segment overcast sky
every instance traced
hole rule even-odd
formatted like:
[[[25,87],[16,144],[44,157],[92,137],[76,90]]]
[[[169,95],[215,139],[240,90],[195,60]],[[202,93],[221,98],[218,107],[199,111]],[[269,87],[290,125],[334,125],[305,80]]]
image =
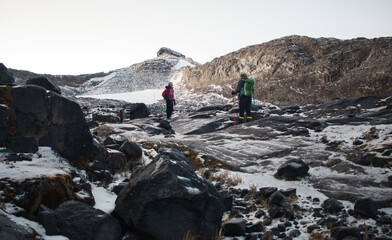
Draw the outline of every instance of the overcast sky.
[[[4,63],[7,67],[32,71],[38,73],[63,74],[73,74],[92,73],[113,70],[131,65],[155,57],[158,50],[165,46],[203,63],[244,47],[265,42],[288,35],[305,35],[311,37],[333,37],[341,39],[364,37],[370,38],[392,36],[392,0],[209,0],[0,0],[0,62]]]

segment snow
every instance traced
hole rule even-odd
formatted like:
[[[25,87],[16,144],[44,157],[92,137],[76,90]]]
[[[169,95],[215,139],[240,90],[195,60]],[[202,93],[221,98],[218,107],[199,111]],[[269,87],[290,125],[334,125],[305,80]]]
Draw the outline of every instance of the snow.
[[[26,179],[37,178],[44,176],[49,176],[47,177],[55,176],[58,174],[69,174],[69,170],[71,167],[67,160],[62,158],[49,147],[39,147],[38,152],[32,155],[32,161],[26,161],[8,162],[1,160],[5,158],[5,153],[0,152],[0,179],[9,179],[14,181],[18,181]]]
[[[147,105],[157,103],[158,101],[163,99],[162,94],[163,90],[161,89],[148,89],[146,90],[138,91],[122,93],[107,94],[87,95],[80,95],[76,97],[94,98],[101,99],[106,99],[121,100],[132,103],[143,103]]]
[[[195,65],[190,63],[187,61],[183,59],[179,59],[178,63],[173,67],[174,70],[178,70],[183,68],[186,67],[195,67]]]
[[[115,207],[115,203],[117,196],[117,195],[107,189],[103,187],[99,187],[93,184],[92,185],[92,192],[96,203],[93,207],[99,209],[109,214],[113,211]]]
[[[196,195],[201,193],[201,191],[197,188],[190,187],[186,187],[186,188],[188,192],[189,193],[193,195]]]

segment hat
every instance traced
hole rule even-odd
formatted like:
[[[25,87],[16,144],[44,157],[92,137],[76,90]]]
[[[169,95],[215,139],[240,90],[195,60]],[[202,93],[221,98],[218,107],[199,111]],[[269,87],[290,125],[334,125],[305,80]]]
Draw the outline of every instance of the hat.
[[[167,84],[172,85],[173,85],[173,82],[170,82]]]
[[[240,75],[247,75],[247,72],[244,70],[240,72]]]

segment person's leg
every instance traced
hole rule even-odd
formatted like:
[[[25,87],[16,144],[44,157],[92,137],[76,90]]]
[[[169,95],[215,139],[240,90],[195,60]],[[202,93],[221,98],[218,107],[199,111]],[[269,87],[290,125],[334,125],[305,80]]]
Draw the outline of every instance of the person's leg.
[[[246,101],[245,105],[246,113],[247,121],[251,120],[252,119],[251,110],[251,102],[252,104],[251,99],[252,101],[251,97],[246,97]]]
[[[242,95],[239,99],[239,122],[242,123],[244,119],[244,115],[245,105],[244,98]]]
[[[173,110],[173,100],[167,100],[167,118],[171,118]]]

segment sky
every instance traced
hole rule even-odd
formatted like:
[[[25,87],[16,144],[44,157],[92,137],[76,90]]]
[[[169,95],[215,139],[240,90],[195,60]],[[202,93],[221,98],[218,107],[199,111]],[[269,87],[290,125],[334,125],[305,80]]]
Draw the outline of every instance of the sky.
[[[371,38],[392,36],[392,0],[205,0],[46,0],[0,0],[0,62],[9,68],[25,70],[43,74],[71,75],[104,72],[129,66],[155,57],[160,47],[168,47],[185,55],[200,63],[204,63],[247,46],[258,44],[289,35],[302,35],[312,37],[333,37],[341,39],[349,39],[359,37]]]

